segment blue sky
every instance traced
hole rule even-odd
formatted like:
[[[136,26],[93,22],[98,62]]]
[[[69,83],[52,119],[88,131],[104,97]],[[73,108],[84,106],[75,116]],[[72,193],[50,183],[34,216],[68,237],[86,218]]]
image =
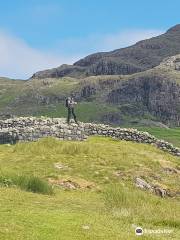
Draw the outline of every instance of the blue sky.
[[[8,0],[4,1],[0,0],[0,7],[0,76],[5,76],[15,78],[29,78],[33,72],[43,69],[59,66],[63,63],[71,63],[84,56],[97,51],[107,51],[122,47],[126,47],[140,40],[152,37],[162,33],[172,26],[180,23],[179,18],[180,0],[153,0],[149,1],[141,0],[89,0],[31,0],[27,1],[21,0]]]

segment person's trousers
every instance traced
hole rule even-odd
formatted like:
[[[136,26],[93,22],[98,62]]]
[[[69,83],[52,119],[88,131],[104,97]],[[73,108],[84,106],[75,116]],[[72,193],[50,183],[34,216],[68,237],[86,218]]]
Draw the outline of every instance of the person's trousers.
[[[76,114],[75,116],[74,108],[68,108],[68,114],[67,121],[69,124],[70,120],[72,114],[73,116],[73,117],[76,123],[77,123]]]

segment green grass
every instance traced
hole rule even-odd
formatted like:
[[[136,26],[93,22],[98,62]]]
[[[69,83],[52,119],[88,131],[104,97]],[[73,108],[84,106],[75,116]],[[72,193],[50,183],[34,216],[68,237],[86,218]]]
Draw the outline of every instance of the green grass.
[[[7,240],[24,240],[45,239],[52,240],[56,239],[69,240],[91,240],[98,239],[107,240],[122,239],[135,240],[134,226],[138,225],[148,229],[169,229],[173,232],[169,235],[144,235],[141,239],[179,239],[180,233],[180,214],[180,206],[178,198],[167,198],[163,199],[150,193],[137,189],[134,185],[134,178],[139,175],[147,180],[178,192],[180,188],[179,174],[173,174],[167,175],[163,170],[164,167],[169,167],[178,168],[179,164],[179,158],[163,152],[155,147],[149,145],[115,140],[101,137],[91,137],[85,142],[77,142],[61,141],[51,138],[42,139],[37,142],[23,143],[19,143],[15,145],[0,145],[0,162],[1,176],[24,176],[29,179],[33,176],[37,176],[39,185],[39,179],[46,181],[50,178],[55,180],[60,179],[70,179],[80,184],[84,184],[84,182],[93,183],[92,189],[65,190],[61,188],[55,187],[53,195],[46,195],[37,193],[27,192],[27,188],[15,187],[11,178],[6,179],[5,184],[0,187],[0,239]],[[58,169],[54,167],[55,162],[67,166],[63,169]],[[122,172],[120,178],[115,174],[118,172]],[[89,226],[89,229],[84,229],[84,226]]]
[[[166,128],[150,127],[152,128],[148,127],[137,127],[138,129],[142,131],[146,131],[160,139],[163,139],[169,142],[174,144],[175,146],[180,147],[180,128],[172,128],[166,129]]]

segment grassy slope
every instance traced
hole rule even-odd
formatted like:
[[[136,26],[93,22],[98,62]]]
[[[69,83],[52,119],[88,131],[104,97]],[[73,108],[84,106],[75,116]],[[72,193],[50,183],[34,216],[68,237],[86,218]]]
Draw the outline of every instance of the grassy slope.
[[[146,235],[142,239],[179,239],[180,233],[179,229],[180,225],[179,219],[180,207],[178,199],[162,199],[149,193],[135,188],[133,184],[133,178],[136,176],[142,176],[146,179],[177,191],[180,187],[180,183],[178,174],[167,175],[162,169],[162,167],[178,167],[179,163],[179,159],[161,151],[152,146],[129,142],[113,140],[108,138],[92,137],[86,142],[60,142],[54,139],[43,139],[35,143],[21,143],[13,146],[3,145],[0,146],[0,161],[1,173],[9,175],[15,174],[36,175],[44,179],[49,177],[60,178],[70,178],[74,180],[83,182],[85,180],[94,183],[96,187],[92,189],[66,191],[56,188],[54,196],[48,196],[30,193],[14,188],[9,188],[1,187],[0,210],[0,239],[7,240],[46,239],[50,240],[58,239],[67,240],[86,239],[90,240],[99,239],[105,240],[124,239],[135,239],[134,229],[131,224],[139,225],[145,228],[152,229],[169,229],[173,231],[170,235]],[[69,168],[61,170],[54,168],[53,164],[58,162],[67,165]],[[117,170],[122,172],[122,177],[118,177],[114,174]],[[87,230],[81,227],[87,224],[90,228]]]

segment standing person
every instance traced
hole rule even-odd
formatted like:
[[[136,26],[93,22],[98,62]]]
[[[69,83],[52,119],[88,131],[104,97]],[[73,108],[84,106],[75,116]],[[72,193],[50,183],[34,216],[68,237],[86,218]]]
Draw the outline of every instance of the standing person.
[[[69,124],[70,123],[71,113],[73,115],[74,121],[78,124],[76,116],[74,109],[75,105],[77,105],[77,102],[75,102],[73,96],[69,97],[66,99],[66,106],[68,110],[67,123]]]

